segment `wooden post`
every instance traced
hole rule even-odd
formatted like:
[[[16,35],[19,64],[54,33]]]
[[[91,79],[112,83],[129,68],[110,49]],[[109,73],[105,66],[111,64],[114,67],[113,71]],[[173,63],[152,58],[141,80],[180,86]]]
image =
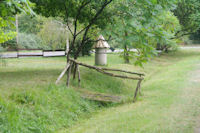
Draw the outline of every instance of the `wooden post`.
[[[80,76],[80,72],[79,65],[77,63],[77,67],[78,79],[78,85],[80,86],[81,77]]]
[[[70,66],[70,61],[69,63],[67,62],[66,66],[57,79],[55,83],[56,84],[58,84],[61,79],[67,71],[68,70]],[[66,42],[66,52],[65,50],[66,54],[66,58],[67,57],[69,50],[69,40],[67,37]],[[43,51],[43,57],[44,55],[44,49]],[[67,82],[68,84],[68,81]]]
[[[66,57],[68,55],[69,49],[69,39],[67,37],[66,42]]]
[[[70,80],[71,70],[72,64],[73,63],[69,62],[70,65],[68,69],[67,77],[67,81],[66,84],[68,88],[69,86]]]
[[[67,64],[65,68],[59,76],[56,81],[55,84],[58,84],[61,79],[64,75],[68,69],[70,65],[71,64]]]
[[[74,67],[73,80],[76,78],[77,68],[77,64],[73,63],[75,64]]]
[[[141,90],[141,84],[140,82],[139,93],[140,97],[142,95]],[[142,77],[142,75],[139,76]],[[141,80],[141,82],[142,82],[142,81]]]
[[[135,91],[133,102],[135,102],[137,97],[137,93],[140,87],[140,85],[142,81],[143,80],[139,80]]]

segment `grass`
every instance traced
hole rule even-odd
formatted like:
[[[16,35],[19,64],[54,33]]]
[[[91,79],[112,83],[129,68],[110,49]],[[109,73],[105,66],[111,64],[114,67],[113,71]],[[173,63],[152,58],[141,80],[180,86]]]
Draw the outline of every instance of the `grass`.
[[[200,51],[196,50],[182,51],[166,54],[152,60],[148,63],[144,65],[144,69],[133,66],[133,64],[123,64],[123,60],[116,54],[108,54],[108,67],[119,68],[127,70],[145,72],[147,76],[142,86],[144,96],[138,98],[136,103],[131,103],[133,97],[133,93],[136,83],[131,80],[126,80],[114,78],[101,74],[89,69],[81,67],[81,87],[87,90],[95,92],[107,93],[126,97],[126,104],[102,106],[102,104],[82,99],[78,93],[73,88],[78,88],[77,81],[73,81],[69,88],[65,88],[65,77],[58,86],[54,85],[55,80],[65,65],[65,58],[32,58],[6,59],[6,67],[0,65],[0,132],[13,132],[17,133],[26,132],[81,132],[85,133],[104,132],[162,132],[192,132],[195,124],[196,117],[199,113],[200,94],[198,88],[198,82],[193,82],[191,74],[195,71],[195,67],[200,63]],[[89,57],[82,57],[79,60],[88,64],[94,65],[94,56]]]
[[[85,100],[80,97],[78,93],[71,88],[67,88],[64,84],[57,86],[51,83],[54,83],[56,78],[63,68],[65,64],[65,58],[24,58],[22,59],[10,59],[6,60],[7,66],[0,69],[0,110],[0,132],[12,132],[16,133],[27,132],[55,132],[61,128],[65,128],[70,126],[81,116],[85,116],[99,108],[97,103]]]
[[[196,121],[200,113],[200,89],[199,91],[200,82],[195,82],[199,77],[200,71],[194,69],[200,69],[200,56],[199,51],[182,51],[177,53],[172,53],[168,55],[164,55],[160,58],[157,58],[146,65],[145,66],[145,70],[147,74],[146,80],[143,85],[143,90],[144,96],[135,103],[130,103],[115,107],[103,110],[93,116],[89,120],[84,119],[70,129],[70,132],[81,133],[122,133],[120,132],[129,133],[158,133],[156,132],[165,133],[193,133],[196,125]]]

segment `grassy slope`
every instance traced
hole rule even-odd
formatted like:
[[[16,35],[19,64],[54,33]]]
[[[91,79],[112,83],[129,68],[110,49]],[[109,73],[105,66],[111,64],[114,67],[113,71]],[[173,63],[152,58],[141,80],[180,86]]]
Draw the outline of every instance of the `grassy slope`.
[[[93,111],[97,108],[97,104],[81,99],[79,95],[72,89],[68,88],[68,89],[62,84],[58,86],[53,85],[57,76],[63,67],[64,65],[64,58],[45,58],[47,59],[39,58],[26,58],[22,59],[11,59],[7,60],[7,67],[0,67],[0,128],[0,132],[12,132],[16,133],[27,132],[54,132],[61,128],[69,126],[81,116],[85,114],[89,113]]]
[[[25,58],[21,59],[7,59],[7,67],[0,67],[0,131],[5,132],[58,132],[64,132],[78,120],[82,117],[87,118],[92,114],[96,114],[95,111],[100,108],[98,103],[93,102],[81,99],[79,95],[72,89],[65,87],[65,81],[64,79],[58,87],[53,84],[65,65],[65,58]],[[174,130],[174,123],[170,127],[168,123],[172,121],[177,122],[171,117],[167,117],[176,111],[176,109],[182,109],[182,107],[178,108],[176,102],[180,103],[184,102],[183,98],[177,98],[183,96],[183,92],[182,87],[188,85],[185,81],[187,78],[187,74],[198,62],[199,54],[196,50],[195,52],[179,52],[175,54],[165,55],[154,60],[145,65],[145,70],[129,65],[123,64],[122,60],[118,58],[118,55],[109,55],[109,67],[118,68],[135,71],[145,71],[147,74],[146,80],[143,86],[144,95],[137,103],[133,104],[132,103],[110,108],[96,115],[89,120],[82,119],[80,122],[84,122],[85,124],[78,124],[69,131],[74,130],[78,132],[129,132],[136,131],[140,132],[151,131],[158,131],[166,129],[165,124],[171,128],[167,131]],[[135,86],[135,81],[118,79],[106,76],[85,68],[81,68],[81,75],[82,79],[81,86],[86,89],[99,92],[126,96],[130,102],[132,99],[133,93],[133,89]],[[86,57],[79,59],[84,62],[93,65],[93,57]],[[188,123],[184,121],[184,128],[190,129],[191,119],[191,115],[192,111],[188,117]],[[77,82],[72,82],[73,87],[77,87]],[[178,121],[181,110],[180,110],[176,116]],[[197,95],[195,88],[193,95]],[[186,105],[186,110],[191,107]],[[199,102],[196,98],[194,103]],[[191,100],[189,96],[187,102]],[[195,106],[191,106],[195,108],[199,106]],[[156,125],[160,123],[160,127]]]
[[[62,81],[59,86],[55,86],[54,83],[56,79],[64,67],[65,65],[65,57],[61,58],[30,58],[8,59],[6,60],[7,66],[0,66],[0,132],[13,132],[17,133],[26,132],[55,132],[69,127],[70,126],[81,117],[87,117],[91,115],[91,113],[102,107],[101,104],[94,102],[85,100],[81,98],[77,92],[71,88],[77,87],[76,82],[72,82],[73,87],[72,85],[69,89],[65,87],[65,77]],[[82,81],[81,86],[86,89],[105,93],[109,93],[119,95],[123,94],[129,96],[129,92],[134,91],[131,89],[125,89],[130,87],[132,85],[130,84],[125,85],[126,81],[113,78],[97,73],[97,72],[88,70],[84,68],[81,68],[81,73]],[[122,60],[118,59],[118,55],[110,55],[110,61],[114,65],[121,63],[122,67],[127,65],[122,65]],[[85,57],[80,60],[89,64],[93,64],[93,57]],[[135,85],[135,82],[131,84]]]
[[[155,133],[159,132],[172,133],[193,133],[197,117],[200,113],[200,82],[197,82],[200,77],[198,74],[200,74],[200,51],[193,51],[188,52],[180,52],[167,57],[158,58],[145,66],[145,70],[148,74],[145,82],[143,86],[144,97],[134,104],[132,103],[106,109],[96,114],[88,120],[83,120],[69,130],[70,132],[83,133],[122,133],[120,132],[129,133],[137,132],[142,133]]]

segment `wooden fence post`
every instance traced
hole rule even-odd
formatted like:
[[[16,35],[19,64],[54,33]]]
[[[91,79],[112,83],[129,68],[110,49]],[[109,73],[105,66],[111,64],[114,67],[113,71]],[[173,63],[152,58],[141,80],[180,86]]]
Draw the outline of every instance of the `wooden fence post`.
[[[68,88],[69,86],[70,80],[71,70],[72,66],[72,62],[70,60],[69,62],[69,66],[67,76],[67,81],[66,84]]]
[[[61,79],[64,75],[68,69],[70,65],[71,64],[67,64],[65,68],[59,76],[56,81],[55,84],[58,84]]]
[[[73,77],[73,81],[76,77],[77,69],[77,65],[78,64],[74,63],[74,70]]]
[[[140,85],[142,81],[143,80],[139,80],[137,84],[137,85],[134,96],[133,102],[135,102],[137,97],[138,90],[140,89]]]
[[[80,75],[80,71],[79,66],[77,63],[77,67],[78,79],[78,85],[80,86],[81,79]]]

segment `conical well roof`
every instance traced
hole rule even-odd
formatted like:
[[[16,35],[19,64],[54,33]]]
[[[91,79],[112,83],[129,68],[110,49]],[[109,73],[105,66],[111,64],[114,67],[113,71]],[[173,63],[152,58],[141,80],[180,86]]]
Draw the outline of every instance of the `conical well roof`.
[[[102,35],[100,35],[98,39],[98,42],[92,47],[95,48],[110,48],[109,44],[107,43]]]

